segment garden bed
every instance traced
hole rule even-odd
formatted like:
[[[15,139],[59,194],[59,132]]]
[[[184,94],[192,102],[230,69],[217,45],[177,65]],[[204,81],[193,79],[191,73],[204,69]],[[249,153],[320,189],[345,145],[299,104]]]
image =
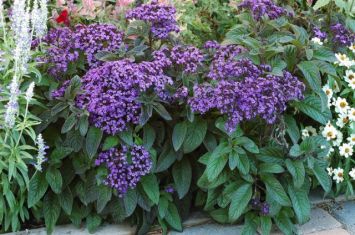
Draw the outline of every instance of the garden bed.
[[[270,234],[275,226],[284,234],[297,233],[300,224],[306,223],[312,214],[312,191],[318,189],[320,194],[339,199],[339,194],[351,199],[354,194],[355,170],[354,148],[355,144],[355,0],[204,0],[190,1],[150,0],[82,1],[17,0],[0,2],[0,78],[0,226],[1,232],[18,231],[43,225],[50,235],[58,224],[68,224],[63,231],[72,225],[93,233],[104,224],[129,224],[140,235],[154,231],[166,234],[170,231],[183,231],[184,222],[198,210],[219,224],[243,224],[242,234]],[[103,229],[111,230],[115,226],[107,225]]]

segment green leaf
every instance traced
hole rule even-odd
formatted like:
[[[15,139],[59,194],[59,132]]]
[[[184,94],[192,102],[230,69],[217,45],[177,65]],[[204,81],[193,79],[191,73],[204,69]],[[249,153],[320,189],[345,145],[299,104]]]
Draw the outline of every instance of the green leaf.
[[[250,163],[247,155],[245,154],[241,154],[241,153],[237,155],[237,159],[236,161],[237,165],[236,163],[237,168],[241,173],[245,175],[249,173],[250,169]]]
[[[261,216],[260,218],[260,222],[261,234],[264,235],[269,235],[271,231],[272,227],[272,222],[270,217],[268,216]]]
[[[53,231],[54,229],[54,227],[58,219],[60,214],[61,208],[57,199],[53,194],[49,193],[44,197],[43,204],[43,212],[45,223],[47,230],[47,231],[50,235]]]
[[[303,101],[296,101],[295,104],[296,108],[310,117],[316,121],[324,125],[332,118],[331,112],[328,110],[322,111],[322,107],[321,100],[317,97],[313,95],[307,95]]]
[[[165,218],[164,218],[169,225],[174,229],[181,232],[182,230],[182,226],[180,217],[178,211],[176,207],[173,203],[169,203],[168,209],[166,212]]]
[[[325,192],[329,192],[331,189],[331,181],[328,174],[327,173],[325,169],[325,168],[320,167],[317,163],[315,163],[312,169],[314,174],[319,182],[323,188]]]
[[[314,51],[313,59],[314,58],[322,61],[326,61],[332,63],[336,61],[336,58],[333,51],[325,47],[319,47],[318,49]]]
[[[100,185],[99,188],[98,197],[96,203],[97,212],[100,213],[102,212],[106,205],[111,199],[112,195],[112,190],[108,187],[104,185]]]
[[[158,103],[156,103],[153,107],[156,112],[163,118],[168,121],[172,120],[172,118],[168,111],[165,108],[162,104]]]
[[[284,118],[287,128],[286,130],[291,139],[294,144],[298,143],[298,142],[300,138],[300,132],[296,122],[295,118],[289,115],[285,115],[285,118]]]
[[[291,220],[289,216],[282,212],[275,217],[274,218],[275,223],[282,232],[283,234],[288,235],[293,235],[295,230],[295,227]]]
[[[161,172],[166,170],[174,163],[177,158],[177,156],[176,152],[172,149],[169,150],[171,151],[163,151],[159,157],[157,162],[155,171],[156,173]]]
[[[73,112],[65,121],[62,127],[61,132],[62,133],[66,133],[72,129],[76,123],[77,121],[76,116]]]
[[[50,161],[53,162],[58,162],[69,155],[69,154],[73,152],[73,149],[69,147],[67,147],[59,146],[54,149],[49,158]]]
[[[152,174],[144,176],[141,180],[141,185],[142,185],[144,190],[148,197],[154,204],[158,205],[159,201],[159,194],[160,196],[159,190],[159,186],[158,181],[155,175],[153,174]]]
[[[193,151],[201,145],[205,137],[207,130],[207,122],[203,120],[196,118],[194,122],[190,123],[190,121],[187,125],[187,131],[185,140],[183,144],[183,150],[185,154]]]
[[[313,7],[314,10],[318,10],[318,9],[323,7],[329,4],[330,2],[330,0],[317,0],[317,1]]]
[[[238,219],[240,217],[247,206],[252,196],[252,189],[251,184],[244,184],[238,188],[233,195],[232,198],[228,213],[230,220],[234,221]]]
[[[136,208],[138,201],[137,193],[136,190],[135,190],[129,189],[131,190],[128,190],[123,199],[125,209],[127,217],[133,214],[133,213]]]
[[[292,203],[293,211],[294,209],[299,224],[302,224],[308,221],[309,219],[311,207],[310,204],[308,197],[308,191],[305,190],[301,188],[296,190],[293,186],[289,185],[288,186],[288,193],[290,197]]]
[[[50,168],[46,170],[46,175],[45,177],[51,188],[57,194],[61,192],[62,184],[62,178],[61,174],[59,170],[54,168]]]
[[[45,178],[44,174],[42,174],[38,172],[36,172],[32,177],[29,183],[29,188],[32,189],[28,191],[28,207],[30,208],[36,204],[43,196],[47,190],[48,186],[48,184]]]
[[[297,66],[302,72],[305,78],[312,89],[313,90],[316,92],[320,91],[321,89],[321,79],[319,71],[319,69],[313,62],[309,61],[304,61],[300,63]]]
[[[86,152],[87,152],[89,157],[92,158],[96,155],[98,147],[99,147],[103,134],[102,130],[101,130],[98,128],[94,127],[90,127],[86,139]]]
[[[266,175],[261,175],[261,178],[263,182],[264,182],[266,187],[266,191],[275,201],[284,206],[289,206],[292,204],[291,203],[282,185],[281,184],[273,175],[269,174],[264,174]]]
[[[259,173],[272,173],[276,174],[284,172],[284,168],[280,165],[276,163],[263,163],[261,164],[260,164],[258,168],[259,168]]]
[[[143,127],[143,143],[145,148],[149,149],[153,146],[156,136],[155,130],[148,124]]]
[[[100,216],[96,214],[91,214],[87,217],[86,221],[86,225],[89,232],[90,233],[94,233],[98,228],[101,224],[102,220]]]
[[[158,207],[159,216],[162,218],[164,218],[168,209],[169,203],[168,199],[165,197],[161,197],[159,202]]]
[[[206,170],[207,177],[209,181],[213,181],[221,173],[225,166],[228,160],[228,156],[226,155],[230,150],[227,144],[228,143],[221,143],[213,152],[209,159]]]
[[[118,145],[119,141],[118,137],[114,136],[110,136],[106,138],[103,144],[102,149],[104,151],[108,150],[109,149]]]
[[[85,136],[88,130],[89,126],[88,115],[84,115],[80,117],[79,124],[79,130],[81,135],[84,136]]]
[[[133,129],[129,128],[125,131],[119,132],[118,135],[122,141],[128,145],[133,145],[133,135],[132,130]]]
[[[67,215],[70,215],[72,211],[73,203],[73,196],[69,187],[67,187],[62,193],[58,195],[58,200],[61,207]]]
[[[252,140],[248,138],[243,136],[244,137],[239,137],[235,139],[235,142],[239,145],[243,146],[246,150],[252,153],[259,153],[259,150],[256,144]]]
[[[303,163],[303,161],[299,160],[291,161],[293,160],[288,159],[287,158],[285,162],[288,170],[292,176],[294,185],[296,188],[300,188],[303,185],[305,177],[305,169]]]
[[[189,160],[185,158],[179,162],[176,162],[173,167],[172,171],[173,179],[174,179],[175,187],[179,196],[179,199],[182,199],[187,193],[190,187],[192,176],[192,169]]]
[[[186,136],[187,130],[187,126],[186,122],[183,122],[176,124],[173,130],[172,139],[173,146],[175,151],[178,151],[184,142]]]
[[[210,212],[209,213],[212,218],[219,223],[225,224],[225,223],[229,222],[228,210],[224,208],[220,208],[215,210],[214,210]]]

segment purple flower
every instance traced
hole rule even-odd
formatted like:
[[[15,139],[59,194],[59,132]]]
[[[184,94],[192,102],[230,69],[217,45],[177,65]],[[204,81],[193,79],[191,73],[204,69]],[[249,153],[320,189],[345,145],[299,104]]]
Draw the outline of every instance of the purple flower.
[[[271,124],[275,122],[279,113],[285,111],[287,102],[291,100],[303,98],[302,94],[305,88],[304,84],[297,79],[298,78],[285,71],[282,76],[276,76],[265,73],[271,69],[268,65],[257,66],[248,61],[241,60],[243,64],[247,64],[246,69],[242,68],[239,73],[227,67],[228,71],[225,75],[225,80],[220,80],[216,86],[208,84],[196,85],[194,88],[194,96],[187,101],[193,111],[203,114],[213,109],[217,110],[222,114],[226,114],[228,118],[226,126],[227,131],[233,131],[240,121],[255,119],[258,116],[264,119],[267,123]],[[235,80],[235,77],[242,79],[241,81]],[[230,70],[233,76],[228,76]],[[225,73],[221,69],[219,73]],[[230,77],[230,80],[226,79]]]
[[[258,21],[263,17],[261,16],[267,15],[271,20],[276,19],[284,15],[291,15],[291,14],[287,12],[288,11],[281,7],[276,5],[272,0],[244,0],[240,5],[239,3],[239,7],[250,10],[252,14],[254,19]]]
[[[131,10],[131,11],[127,12],[126,17],[127,19],[131,19],[142,20],[151,23],[151,32],[156,38],[163,39],[167,38],[170,32],[179,32],[179,28],[176,21],[175,16],[176,10],[174,7],[160,4],[157,0],[152,0],[150,4],[144,4]]]
[[[172,48],[170,56],[173,63],[182,66],[185,73],[192,73],[196,72],[198,67],[202,62],[204,58],[204,57],[202,53],[198,48],[191,46],[183,46],[179,45]]]
[[[265,216],[269,214],[270,212],[270,206],[267,202],[263,202],[265,203],[262,203],[260,207],[260,211],[261,215]]]
[[[53,29],[41,40],[48,45],[47,54],[41,61],[51,65],[48,72],[54,77],[59,78],[63,73],[67,72],[69,64],[78,61],[80,52],[84,53],[89,67],[97,67],[103,63],[95,58],[96,53],[103,51],[113,52],[119,49],[123,41],[123,33],[118,30],[114,25],[106,24],[92,24],[87,26],[83,25],[76,25],[74,31],[67,27]],[[34,46],[38,44],[38,39],[33,42]]]
[[[349,30],[345,28],[342,24],[338,23],[333,25],[330,28],[331,31],[333,36],[333,42],[343,46],[350,46],[355,40],[355,34],[353,33]]]
[[[165,192],[170,193],[171,194],[175,192],[175,190],[173,186],[170,185],[165,188]]]
[[[327,33],[324,32],[319,29],[321,28],[316,27],[314,29],[313,27],[313,32],[314,36],[322,40],[325,40],[327,37]]]
[[[112,148],[107,151],[101,152],[95,162],[97,166],[105,164],[108,170],[108,174],[103,183],[107,185],[112,188],[117,190],[119,197],[123,197],[129,188],[134,189],[141,178],[149,173],[152,167],[152,161],[150,157],[149,152],[142,146],[136,145],[129,147],[122,145],[120,149]]]
[[[74,42],[75,48],[83,52],[86,56],[87,61],[90,67],[96,67],[103,63],[95,58],[95,54],[102,51],[112,52],[116,51],[121,47],[123,40],[123,33],[118,30],[116,26],[108,24],[91,24],[87,26],[85,25],[79,25],[75,26],[74,33]]]

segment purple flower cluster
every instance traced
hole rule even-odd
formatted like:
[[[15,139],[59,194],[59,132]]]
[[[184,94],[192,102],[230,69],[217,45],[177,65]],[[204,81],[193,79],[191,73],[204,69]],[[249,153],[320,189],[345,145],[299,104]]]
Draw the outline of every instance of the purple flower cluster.
[[[196,72],[198,67],[202,62],[204,58],[204,57],[201,51],[197,48],[193,46],[188,46],[184,47],[184,46],[179,45],[172,48],[170,56],[173,63],[177,64],[182,66],[185,73],[192,73]]]
[[[96,68],[90,69],[82,79],[82,87],[83,93],[77,97],[77,103],[78,107],[87,109],[90,114],[90,120],[96,127],[101,128],[104,132],[115,135],[119,132],[126,130],[128,124],[138,124],[140,115],[141,105],[137,100],[141,93],[151,88],[162,98],[166,97],[165,88],[166,84],[172,84],[172,79],[164,74],[162,68],[157,65],[158,62],[163,63],[159,61],[135,63],[128,60],[119,60],[121,61],[108,62],[101,66]],[[56,92],[60,94],[60,89]]]
[[[222,114],[226,114],[228,118],[226,125],[227,131],[233,131],[239,122],[246,120],[250,120],[258,116],[262,118],[270,124],[275,122],[279,113],[283,112],[286,108],[286,102],[291,100],[303,98],[302,94],[305,88],[304,84],[299,81],[296,77],[285,71],[282,77],[268,74],[263,74],[265,70],[259,67],[259,72],[254,75],[247,76],[244,80],[240,81],[230,80],[221,80],[216,86],[206,85],[195,86],[194,91],[194,97],[190,98],[188,102],[192,110],[203,114],[212,109],[216,109]]]
[[[134,189],[137,184],[143,176],[149,173],[152,167],[152,161],[149,153],[143,146],[135,145],[129,148],[129,147],[122,145],[120,149],[112,148],[107,151],[101,152],[95,162],[96,165],[106,164],[108,170],[108,174],[105,180],[104,179],[104,184],[109,186],[112,188],[117,190],[120,198],[126,193],[129,188]]]
[[[66,72],[70,63],[77,61],[81,51],[86,57],[89,67],[94,67],[103,64],[95,58],[95,54],[101,51],[107,51],[112,52],[118,49],[122,45],[123,39],[123,33],[118,30],[115,26],[108,24],[92,24],[87,26],[83,25],[77,25],[73,31],[69,27],[51,29],[48,34],[42,39],[49,47],[47,51],[47,56],[43,58],[43,62],[48,63],[52,65],[48,71],[52,76],[59,77],[61,74]]]
[[[314,37],[316,37],[322,40],[325,40],[327,37],[327,33],[324,32],[319,29],[321,28],[316,27],[312,29],[314,30],[313,31]]]
[[[95,58],[95,54],[101,51],[105,51],[112,52],[118,50],[122,44],[123,40],[123,33],[118,30],[116,26],[108,24],[91,24],[87,26],[85,25],[77,25],[74,30],[75,35],[74,40],[75,49],[79,49],[79,50],[84,52],[87,60],[90,67],[95,67],[103,63]]]
[[[261,215],[265,216],[269,214],[270,212],[270,205],[266,202],[259,202],[261,201],[257,198],[255,198],[250,201],[250,203],[251,207],[255,210],[259,210]]]
[[[330,28],[331,31],[333,36],[333,42],[344,46],[350,46],[355,40],[355,34],[353,33],[349,30],[345,28],[342,24],[338,23],[333,25]]]
[[[259,67],[255,65],[248,59],[244,59],[236,60],[236,57],[241,53],[245,51],[244,48],[236,45],[232,45],[222,46],[215,43],[210,43],[204,46],[210,48],[216,49],[215,50],[210,67],[210,70],[207,76],[215,80],[228,79],[243,77],[254,76],[258,76],[264,72],[262,69],[270,70],[269,66],[263,66]]]
[[[179,28],[176,21],[175,16],[176,10],[174,7],[165,5],[159,4],[158,0],[152,0],[150,4],[144,4],[131,10],[132,11],[127,12],[126,17],[127,19],[131,19],[142,20],[151,23],[151,32],[156,38],[163,39],[167,38],[170,32],[179,32]]]
[[[48,73],[58,78],[58,75],[67,71],[69,63],[76,61],[79,57],[79,52],[74,49],[74,35],[70,28],[54,28],[49,31],[47,35],[43,38],[43,42],[44,42],[50,46],[47,50],[47,57],[41,58],[42,62],[52,65],[49,69]]]
[[[254,19],[258,21],[263,17],[261,16],[267,15],[271,20],[276,19],[284,15],[291,15],[285,9],[277,5],[271,0],[244,0],[240,5],[239,3],[239,7],[250,10],[252,14]]]

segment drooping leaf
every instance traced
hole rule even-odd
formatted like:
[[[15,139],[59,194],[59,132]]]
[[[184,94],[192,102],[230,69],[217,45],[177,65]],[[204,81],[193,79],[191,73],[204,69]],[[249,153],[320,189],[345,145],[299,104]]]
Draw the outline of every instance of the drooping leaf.
[[[229,215],[230,220],[234,221],[238,219],[241,215],[247,206],[252,196],[252,188],[250,184],[245,184],[241,186],[240,186],[234,194],[233,194],[231,203],[229,209],[228,215]]]
[[[173,146],[175,151],[178,151],[184,142],[187,131],[187,126],[186,122],[182,122],[177,124],[176,124],[173,130],[172,139]]]
[[[36,204],[43,196],[47,190],[48,186],[48,183],[45,178],[45,175],[40,173],[41,172],[36,172],[32,177],[29,183],[28,202],[28,207],[30,208]]]
[[[184,157],[184,159],[180,161],[175,163],[172,170],[172,173],[176,189],[179,196],[179,199],[182,199],[187,193],[190,187],[192,176],[192,170],[191,165],[188,159]]]
[[[87,152],[89,157],[92,158],[96,155],[97,151],[98,148],[102,138],[103,134],[102,130],[101,130],[98,128],[94,127],[90,127],[86,139],[86,152]]]
[[[193,151],[201,145],[205,137],[207,130],[207,122],[204,121],[197,118],[195,118],[194,122],[190,123],[190,121],[187,126],[187,131],[184,143],[183,144],[183,149],[184,153],[189,153]]]

